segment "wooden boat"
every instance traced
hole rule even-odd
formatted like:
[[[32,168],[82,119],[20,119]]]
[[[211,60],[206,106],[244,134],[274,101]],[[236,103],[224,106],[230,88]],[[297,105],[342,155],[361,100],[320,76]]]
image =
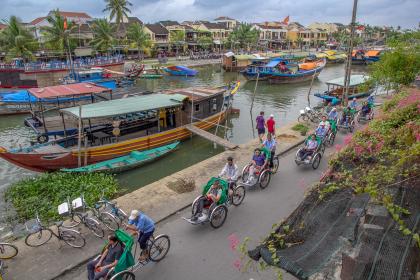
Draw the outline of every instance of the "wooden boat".
[[[250,65],[245,68],[241,73],[247,80],[260,80],[268,80],[268,79],[271,75],[271,73],[275,71],[275,66],[276,68],[279,64],[283,62],[287,65],[289,64],[289,61],[285,60],[281,58],[274,58],[267,63],[264,61],[256,61],[254,62]]]
[[[167,66],[169,67],[165,67],[163,70],[170,75],[175,76],[195,76],[198,72],[199,71],[183,66]]]
[[[261,72],[264,74],[271,74],[268,79],[268,82],[274,84],[284,84],[302,82],[312,80],[313,76],[317,77],[324,68],[326,64],[326,58],[321,58],[323,59],[301,63],[294,65],[290,64],[286,65],[281,63],[279,67],[266,72],[266,71]]]
[[[78,83],[40,88],[33,88],[26,90],[21,90],[12,92],[0,93],[0,115],[18,114],[27,113],[31,111],[35,111],[56,108],[64,108],[91,102],[93,98],[106,99],[112,99],[112,89],[91,83],[84,82],[82,83]]]
[[[207,130],[223,121],[231,109],[233,99],[230,89],[225,87],[218,88],[193,88],[168,90],[161,93],[100,102],[60,110],[60,114],[70,116],[74,123],[81,123],[79,133],[42,144],[14,149],[8,149],[0,147],[0,157],[12,163],[24,168],[39,172],[59,170],[63,168],[74,168],[89,165],[127,155],[134,151],[143,151],[159,147],[191,137],[191,131],[186,128],[189,124],[203,130]],[[63,122],[63,126],[69,128],[71,123]],[[91,122],[96,121],[97,132]],[[138,117],[137,113],[145,113],[143,117]]]
[[[344,91],[344,77],[339,77],[341,78],[334,79],[326,82],[328,89],[323,93],[317,93],[313,94],[327,102],[331,102],[333,106],[334,105],[341,103],[342,98]],[[351,75],[350,79],[349,88],[349,94],[348,99],[356,98],[360,98],[368,96],[373,92],[373,88],[366,91],[361,91],[360,86],[366,83],[370,76],[360,75]]]
[[[163,74],[159,73],[160,72],[156,69],[147,69],[149,70],[144,70],[140,76],[139,77],[139,78],[144,79],[158,79],[163,78]]]
[[[316,55],[317,58],[326,58],[327,62],[327,64],[333,64],[342,63],[346,60],[347,56],[345,53],[340,53],[334,50],[326,50]]]
[[[115,173],[119,173],[142,166],[150,162],[158,159],[166,155],[175,150],[178,146],[180,142],[176,141],[174,143],[156,148],[148,150],[142,151],[133,151],[128,155],[97,163],[77,168],[69,169],[63,169],[60,171],[69,172],[83,173],[100,172]]]

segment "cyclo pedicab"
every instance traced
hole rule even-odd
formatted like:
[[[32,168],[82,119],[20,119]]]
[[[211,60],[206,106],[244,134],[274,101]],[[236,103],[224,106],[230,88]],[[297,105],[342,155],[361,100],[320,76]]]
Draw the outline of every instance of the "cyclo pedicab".
[[[250,169],[253,164],[254,163],[250,163],[243,168],[241,178],[242,182],[245,186],[252,187],[259,185],[260,189],[265,189],[268,185],[271,180],[271,175],[277,173],[279,165],[279,160],[278,155],[274,155],[273,160],[273,164],[272,168],[269,167],[269,163],[271,158],[271,153],[268,149],[264,148],[260,148],[260,151],[264,153],[266,159],[264,165],[259,169],[261,170],[256,170],[254,174],[254,178],[250,178]]]
[[[317,169],[319,166],[320,162],[325,150],[325,143],[324,143],[322,138],[318,136],[314,136],[316,137],[317,145],[316,149],[313,151],[311,155],[306,155],[305,157],[305,153],[304,150],[308,142],[311,138],[313,135],[312,133],[305,141],[305,146],[298,149],[295,156],[295,162],[298,166],[303,165],[311,165],[313,169]],[[302,152],[304,156],[300,156],[302,155]]]
[[[187,218],[183,217],[183,219],[194,225],[203,224],[209,222],[213,228],[217,228],[221,227],[224,223],[226,219],[228,211],[228,207],[231,205],[238,206],[241,204],[244,199],[245,195],[245,190],[244,186],[240,185],[236,185],[236,183],[220,178],[216,177],[212,177],[203,188],[202,194],[195,199],[192,204],[192,214],[191,218]],[[196,217],[198,211],[200,200],[205,199],[210,189],[213,185],[217,180],[220,185],[222,190],[220,198],[218,202],[212,202],[209,206],[204,206],[202,210],[201,216],[195,219],[192,217]],[[232,192],[229,196],[229,184],[232,183]]]
[[[358,111],[356,118],[358,122],[364,121],[366,122],[372,120],[374,117],[374,109],[373,111],[374,103],[372,102],[364,102],[363,106],[362,106],[361,110]],[[365,108],[364,109],[365,105],[367,110],[364,110]]]
[[[147,244],[150,254],[148,260],[144,261],[138,261],[137,258],[140,253],[139,244],[135,240],[132,235],[121,229],[117,229],[114,234],[123,245],[124,250],[116,266],[109,271],[103,280],[135,280],[135,275],[134,273],[150,262],[159,262],[166,256],[170,248],[170,238],[166,235],[159,235],[155,237],[153,236],[148,240]],[[96,259],[97,259],[101,256],[99,255]],[[132,249],[134,244],[134,250]]]
[[[355,127],[355,116],[357,112],[354,108],[345,108],[342,113],[341,117],[338,118],[337,123],[337,131],[341,129],[346,129],[352,133]]]
[[[330,125],[329,124],[329,129],[325,138],[323,142],[326,143],[327,143],[331,146],[332,146],[335,140],[335,139],[337,132],[337,121],[329,119],[328,121]]]

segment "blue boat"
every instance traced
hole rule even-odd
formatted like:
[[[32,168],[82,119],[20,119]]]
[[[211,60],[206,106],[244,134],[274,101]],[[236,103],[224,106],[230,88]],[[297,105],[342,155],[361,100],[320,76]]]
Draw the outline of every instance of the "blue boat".
[[[257,80],[257,76],[259,80],[266,80],[270,77],[272,72],[275,72],[275,67],[277,67],[279,63],[284,63],[285,65],[289,65],[289,61],[287,59],[279,58],[274,58],[267,63],[264,61],[259,60],[253,61],[253,63],[249,65],[243,70],[241,72],[245,77],[248,80]]]
[[[341,103],[344,90],[344,77],[339,77],[341,78],[334,79],[326,82],[328,88],[326,92],[320,93],[316,93],[313,95],[322,99],[326,102],[331,102],[332,105],[336,105]],[[360,90],[360,86],[366,83],[370,76],[362,75],[351,75],[350,79],[349,88],[349,94],[348,98],[351,99],[356,98],[360,98],[368,96],[373,92],[373,88],[363,91]]]
[[[104,70],[100,68],[96,68],[94,69],[80,70],[72,72],[67,76],[63,79],[63,83],[66,84],[74,83],[87,82],[93,83],[100,86],[108,88],[113,90],[117,88],[117,83],[116,79],[115,79],[104,77]]]
[[[194,76],[199,73],[197,72],[199,71],[183,66],[171,66],[164,68],[164,71],[170,75],[175,76]]]

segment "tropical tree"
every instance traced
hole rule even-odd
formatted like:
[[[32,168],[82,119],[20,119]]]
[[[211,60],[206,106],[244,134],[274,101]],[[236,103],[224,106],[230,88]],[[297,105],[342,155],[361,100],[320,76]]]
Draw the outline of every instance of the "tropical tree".
[[[296,42],[298,46],[298,48],[299,46],[302,52],[303,49],[303,42],[304,42],[303,38],[299,37],[298,37],[296,41]]]
[[[76,46],[76,42],[75,38],[71,38],[70,34],[77,26],[72,22],[68,22],[64,17],[60,15],[59,10],[52,11],[54,12],[45,19],[49,22],[49,26],[45,26],[41,27],[41,31],[43,35],[46,45],[50,48],[57,51],[64,52],[68,57],[71,52]]]
[[[213,42],[212,38],[208,36],[203,35],[199,37],[197,41],[200,46],[204,49],[208,49],[213,43]]]
[[[114,46],[116,42],[115,37],[114,39],[115,26],[111,25],[110,22],[106,19],[98,19],[94,20],[91,26],[92,32],[93,30],[94,37],[90,44],[92,45],[95,50],[104,53],[108,53],[110,49]]]
[[[185,32],[182,30],[172,30],[170,33],[170,44],[175,46],[176,48],[176,55],[178,55],[178,51],[179,47],[184,47],[185,45]]]
[[[8,20],[4,20],[4,23],[8,26],[0,32],[0,46],[7,52],[6,59],[9,60],[13,58],[18,57],[29,60],[34,58],[33,53],[38,47],[38,44],[34,38],[31,32],[22,25],[19,19],[15,16],[11,16]]]
[[[141,57],[143,57],[144,51],[149,48],[151,47],[151,42],[149,34],[145,31],[142,25],[141,25],[137,22],[135,22],[128,27],[127,34],[128,38],[132,44],[134,44],[137,49],[139,54],[142,53]]]
[[[132,6],[132,3],[126,0],[105,0],[106,6],[103,12],[108,12],[110,13],[109,18],[110,21],[114,20],[114,18],[117,25],[117,31],[121,30],[120,29],[120,26],[124,19],[124,18],[128,18],[128,14],[132,11],[127,7]]]
[[[252,25],[243,23],[239,25],[229,34],[228,41],[232,44],[230,45],[235,45],[237,42],[241,48],[247,47],[248,49],[253,46],[257,45],[257,43],[259,39],[259,31],[253,28]]]

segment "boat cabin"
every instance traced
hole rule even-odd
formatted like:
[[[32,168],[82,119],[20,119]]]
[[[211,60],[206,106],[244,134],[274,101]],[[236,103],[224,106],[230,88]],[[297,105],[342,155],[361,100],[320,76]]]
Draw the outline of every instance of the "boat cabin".
[[[229,53],[224,54],[222,58],[222,64],[224,69],[231,72],[240,71],[244,69],[249,65],[255,61],[262,61],[267,59],[262,57],[258,55],[236,55],[232,52],[227,52]]]
[[[327,86],[327,92],[328,92],[330,96],[341,97],[343,94],[345,89],[344,86],[344,77],[339,77],[341,78],[334,79],[326,82]],[[360,86],[364,84],[369,78],[368,76],[364,75],[351,75],[349,85],[349,98],[354,95],[361,93],[360,90]]]

